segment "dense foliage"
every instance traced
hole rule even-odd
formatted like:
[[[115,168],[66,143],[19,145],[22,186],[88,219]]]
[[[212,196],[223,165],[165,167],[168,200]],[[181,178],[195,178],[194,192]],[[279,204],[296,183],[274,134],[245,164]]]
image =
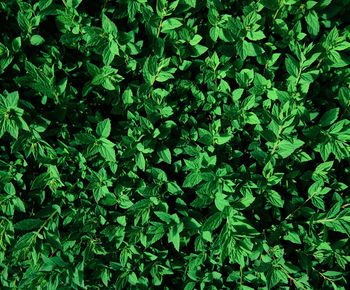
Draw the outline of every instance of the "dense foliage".
[[[177,289],[306,289],[347,289],[350,257],[350,68],[350,28],[347,23],[350,13],[350,0],[168,0],[1,0],[0,8],[0,289]]]

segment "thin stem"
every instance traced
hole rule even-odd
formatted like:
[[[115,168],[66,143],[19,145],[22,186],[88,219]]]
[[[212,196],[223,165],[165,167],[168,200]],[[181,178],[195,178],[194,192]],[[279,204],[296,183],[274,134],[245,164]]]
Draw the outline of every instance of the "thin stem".
[[[60,104],[61,104],[59,97],[58,97],[57,93],[54,93],[55,98],[59,105]]]
[[[25,252],[28,251],[33,242],[34,242],[40,233],[51,219],[55,216],[58,211],[57,208],[42,225],[36,233],[35,236],[34,236],[25,250]]]
[[[282,6],[283,2],[283,0],[281,0],[279,4],[279,8],[277,9],[273,18],[273,21],[275,21],[280,10]]]
[[[62,0],[62,1],[64,5],[68,10],[69,7],[67,5],[66,1],[64,0]]]
[[[51,253],[49,257],[53,257],[56,253],[58,251],[57,247],[52,254]]]
[[[305,290],[307,289],[301,284],[286,271],[282,266],[283,265],[279,265],[279,266],[288,277],[290,279],[300,287]]]
[[[240,289],[242,287],[243,275],[243,268],[244,267],[240,266]]]
[[[324,59],[324,57],[320,59],[316,67],[318,69],[320,66]]]
[[[107,3],[108,5],[109,0],[106,0],[103,7],[102,11],[103,13],[106,9]]]
[[[287,276],[290,279],[296,284],[303,289],[306,290],[306,288],[301,284],[293,277],[284,269],[282,265],[278,264],[278,265]],[[274,256],[272,257],[275,262],[276,260],[276,259]]]
[[[50,220],[55,216],[58,211],[57,208],[51,215],[43,224],[36,233],[35,237],[32,239],[31,243],[36,240],[36,239],[40,233]]]
[[[318,274],[324,278],[324,279],[330,281],[333,285],[334,282],[329,278],[319,271],[313,267],[311,268],[316,271],[317,273],[318,271]]]
[[[9,195],[0,201],[0,205],[7,200],[14,196],[15,195]]]
[[[282,222],[288,219],[301,209],[308,201],[312,199],[317,192],[315,192],[309,197],[299,206],[292,212],[283,220],[280,222],[279,227],[281,226]]]
[[[158,27],[157,32],[157,38],[159,38],[161,28],[163,20],[163,16]]]
[[[279,139],[277,139],[271,152],[271,156],[272,155],[274,154],[279,143]]]
[[[334,218],[326,218],[310,222],[311,221],[306,221],[307,224],[314,223],[318,223],[331,222],[337,220],[341,220],[344,218],[342,217],[336,217]]]
[[[16,288],[17,277],[14,281],[13,288],[13,289],[17,289]]]
[[[280,139],[280,135],[283,129],[283,127],[284,126],[280,125],[278,133],[278,137],[276,141],[270,154],[272,156],[275,152],[279,143]]]
[[[303,60],[300,65],[297,77],[296,81],[296,85],[297,85],[300,79],[303,66]]]
[[[153,86],[156,80],[156,79],[160,72],[162,68],[161,66],[157,71],[157,72],[152,81],[152,82],[151,86]]]
[[[3,247],[2,243],[3,245],[3,237],[7,227],[7,225],[5,225],[1,234],[0,246]]]
[[[341,120],[347,112],[350,105],[350,100],[349,100],[346,107],[343,112],[341,116],[340,117]]]
[[[161,20],[158,27],[157,32],[157,38],[159,38],[160,33],[164,17],[166,16],[166,12],[167,8],[164,8],[162,12],[161,19]]]

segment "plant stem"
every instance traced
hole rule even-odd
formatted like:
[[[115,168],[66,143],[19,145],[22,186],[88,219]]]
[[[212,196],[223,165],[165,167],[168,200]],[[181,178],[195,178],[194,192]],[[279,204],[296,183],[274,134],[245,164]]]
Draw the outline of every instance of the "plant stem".
[[[315,192],[309,197],[299,206],[284,219],[280,222],[279,227],[281,226],[282,222],[288,219],[302,208],[307,202],[313,198],[313,196],[318,192]]]
[[[58,211],[57,208],[43,224],[39,229],[36,234],[32,241],[32,242],[35,241],[38,236],[43,229],[51,219],[55,216]]]
[[[290,279],[296,284],[303,289],[306,290],[306,288],[301,284],[286,271],[282,266],[283,265],[279,265],[279,266],[288,277]]]
[[[242,287],[243,275],[243,268],[244,267],[240,266],[240,289]]]
[[[350,100],[349,100],[346,107],[343,112],[341,116],[340,115],[340,119],[343,119],[344,116],[348,110],[348,109],[350,105]]]
[[[301,284],[293,277],[285,270],[281,264],[278,264],[278,265],[287,276],[290,279],[296,284],[303,289],[306,290],[306,288]],[[273,260],[277,260],[276,259],[273,255],[272,259],[273,257]]]
[[[313,270],[317,272],[318,272],[319,275],[323,277],[321,278],[325,278],[323,279],[330,281],[333,285],[333,281],[322,273],[313,267],[312,268]]]
[[[280,139],[280,135],[283,129],[283,127],[284,126],[280,125],[278,133],[278,137],[276,141],[270,154],[272,156],[275,152],[279,143]]]
[[[296,81],[296,85],[297,85],[300,79],[303,66],[303,61],[302,61],[299,68],[297,77]]]
[[[58,93],[54,93],[56,101],[59,103],[57,104],[61,104],[60,100],[57,94]]]
[[[273,16],[273,21],[275,21],[280,10],[283,4],[283,0],[281,0],[279,4],[279,6],[275,13],[274,18]]]
[[[157,32],[157,38],[159,38],[160,33],[164,17],[165,17],[166,13],[166,8],[164,8],[162,12],[161,20],[158,27]]]

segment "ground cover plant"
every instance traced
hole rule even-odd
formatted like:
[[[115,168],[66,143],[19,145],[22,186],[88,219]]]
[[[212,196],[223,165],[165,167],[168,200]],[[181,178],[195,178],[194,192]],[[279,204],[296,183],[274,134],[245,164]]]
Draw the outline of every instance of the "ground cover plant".
[[[350,117],[350,51],[349,0],[300,1],[296,0],[153,0],[2,0],[0,7],[0,289],[7,289],[226,289],[348,289],[350,252]]]

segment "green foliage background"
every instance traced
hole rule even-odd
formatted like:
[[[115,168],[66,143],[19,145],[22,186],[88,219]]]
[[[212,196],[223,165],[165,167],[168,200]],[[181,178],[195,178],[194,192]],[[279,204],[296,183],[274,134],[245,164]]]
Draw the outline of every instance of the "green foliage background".
[[[185,289],[347,289],[350,257],[350,197],[349,193],[350,127],[350,28],[348,24],[350,0],[299,1],[295,0],[177,0],[173,1],[121,0],[3,0],[0,6],[0,289],[11,289]]]

